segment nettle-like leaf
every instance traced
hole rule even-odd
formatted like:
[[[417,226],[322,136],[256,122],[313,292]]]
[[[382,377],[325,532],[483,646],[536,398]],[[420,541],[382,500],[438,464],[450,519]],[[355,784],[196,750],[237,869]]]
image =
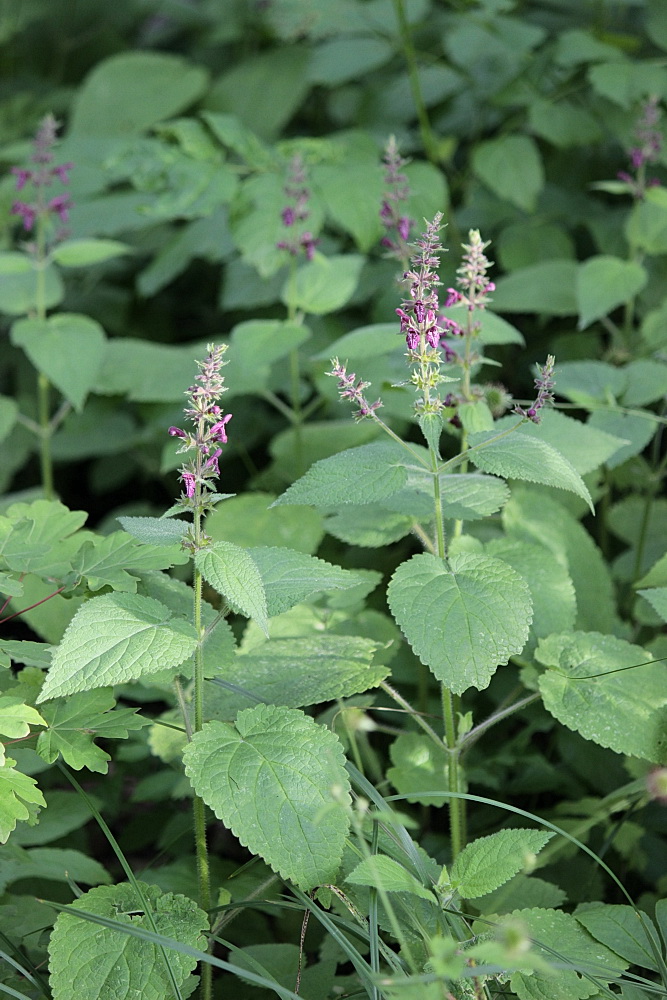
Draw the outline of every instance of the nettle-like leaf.
[[[88,517],[84,511],[69,511],[61,502],[41,499],[33,502],[12,504],[0,519],[0,557],[8,568],[22,574],[31,573],[56,578],[60,578],[70,571],[72,558],[80,546],[93,535],[78,531]]]
[[[107,239],[86,239],[80,238],[66,240],[52,248],[50,252],[51,257],[61,266],[78,268],[98,264],[122,255],[132,253],[132,247],[127,244]]]
[[[394,442],[380,441],[344,451],[316,462],[305,475],[294,483],[275,501],[275,505],[286,504],[308,504],[327,508],[339,504],[362,504],[383,500],[401,490],[407,482],[406,451]]]
[[[51,666],[37,703],[53,698],[137,679],[145,675],[176,667],[194,652],[197,642],[197,633],[190,623],[173,616],[167,607],[155,600],[137,595],[109,594],[91,599],[82,606],[69,624],[61,642],[53,654]]]
[[[97,689],[76,694],[66,699],[44,704],[43,713],[48,728],[38,736],[36,751],[47,763],[53,763],[61,753],[66,763],[77,771],[84,767],[91,771],[107,774],[110,756],[93,742],[99,738],[127,739],[130,731],[135,731],[149,724],[149,720],[137,716],[135,708],[115,709],[116,704],[111,689]]]
[[[281,299],[287,306],[315,315],[324,315],[339,309],[349,301],[355,291],[365,259],[361,256],[352,254],[325,256],[316,252],[314,259],[299,267],[293,280],[288,279],[283,289]]]
[[[479,838],[466,846],[456,859],[449,872],[450,883],[463,899],[473,899],[495,890],[523,869],[533,866],[536,855],[555,834],[549,832],[527,829],[506,829],[491,835]]]
[[[91,591],[99,590],[104,586],[110,586],[116,591],[136,593],[137,578],[131,574],[133,570],[141,570],[162,569],[187,562],[190,556],[178,546],[161,544],[149,545],[135,541],[126,531],[119,531],[83,544],[72,563],[72,569],[78,575],[85,578]]]
[[[394,766],[388,769],[387,776],[399,793],[405,795],[407,801],[432,806],[442,806],[447,800],[447,796],[434,794],[448,789],[448,779],[447,772],[449,756],[444,746],[438,747],[435,742],[422,733],[405,732],[400,734],[390,747],[390,756]]]
[[[448,564],[429,553],[422,553],[401,564],[393,575],[388,588],[388,602],[393,615],[416,654],[453,693],[460,694],[471,686],[481,689],[486,687],[497,667],[522,650],[527,640],[532,613],[530,594],[526,582],[506,563],[488,556],[473,554],[460,554],[452,557]]]
[[[596,743],[620,753],[662,764],[667,763],[667,678],[663,664],[650,662],[652,656],[641,647],[610,635],[577,632],[569,634],[553,635],[540,641],[535,656],[538,661],[549,668],[539,679],[539,686],[546,709],[563,724]]]
[[[58,916],[49,943],[51,977],[50,982],[54,1000],[69,1000],[74,996],[83,1000],[100,1000],[103,996],[123,1000],[140,997],[144,1000],[166,1000],[173,997],[172,981],[165,966],[165,956],[177,985],[182,988],[196,964],[195,957],[167,948],[163,952],[158,945],[77,917],[71,911],[82,911],[111,919],[119,923],[152,930],[152,925],[144,910],[144,902],[130,884],[96,887],[82,895]],[[204,933],[208,928],[208,917],[191,899],[171,893],[163,893],[156,886],[140,883],[141,891],[151,908],[156,931],[165,937],[201,950],[206,948]],[[192,991],[186,985],[186,996]]]
[[[342,747],[336,736],[297,710],[270,705],[260,705],[240,713],[234,726],[219,722],[209,722],[195,735],[184,751],[185,769],[195,791],[250,851],[263,857],[271,867],[306,890],[335,879],[349,825],[348,811],[349,787]]]
[[[0,763],[0,843],[5,843],[18,822],[36,818],[38,808],[46,805],[44,798],[34,779],[15,769],[16,761],[11,758],[5,758],[4,763]]]
[[[534,438],[518,430],[510,435],[498,439],[498,432],[494,430],[471,435],[469,457],[475,466],[486,472],[512,479],[520,479],[570,491],[584,499],[593,513],[592,499],[586,485],[570,462],[558,451],[545,441]]]
[[[328,533],[341,540],[350,544],[371,548],[379,548],[390,544],[410,533],[415,519],[405,515],[391,511],[379,504],[356,505],[348,504],[339,508],[336,513],[326,519],[325,526]]]
[[[660,617],[667,622],[667,587],[658,587],[638,590],[637,593],[645,598],[649,602]]]
[[[625,439],[569,417],[557,410],[545,410],[541,416],[540,424],[524,423],[517,433],[541,440],[553,446],[560,454],[566,458],[580,475],[585,475],[607,462],[609,458],[628,443]],[[496,431],[512,427],[516,422],[516,417],[508,415],[495,422]],[[558,390],[561,391],[559,366],[557,373]]]
[[[180,519],[174,519],[151,517],[133,517],[126,516],[117,518],[126,533],[137,539],[144,544],[162,546],[179,544],[187,534],[189,523]],[[146,568],[155,568],[147,566]]]
[[[110,876],[104,867],[94,859],[77,850],[53,848],[37,848],[25,850],[12,842],[0,851],[0,892],[4,892],[5,888],[12,883],[27,878],[36,878],[68,883],[72,880],[90,885],[97,885],[110,882]]]
[[[268,616],[266,595],[259,568],[248,551],[230,542],[220,541],[198,551],[195,556],[195,563],[205,580],[219,593],[228,600],[231,606],[257,622],[268,635]]]
[[[576,918],[596,940],[601,942],[630,964],[657,972],[660,971],[656,957],[662,950],[657,932],[652,920],[641,910],[642,920],[638,919],[638,911],[633,907],[628,905],[596,903],[592,902],[579,905],[574,914]]]
[[[505,919],[515,924],[520,923],[535,942],[535,949],[549,965],[559,960],[574,964],[574,969],[558,967],[552,972],[535,971],[528,975],[522,972],[515,972],[510,981],[510,986],[521,1000],[585,1000],[596,986],[576,970],[580,968],[595,976],[597,982],[608,982],[613,980],[629,964],[588,934],[574,916],[561,911],[531,908],[513,911]],[[549,950],[539,948],[543,943]]]
[[[216,673],[215,681],[227,681],[232,687],[228,689],[217,684],[207,687],[205,712],[208,717],[232,718],[239,709],[247,708],[256,697],[268,703],[297,708],[350,696],[376,686],[390,674],[387,665],[372,662],[377,643],[363,637],[337,635],[326,632],[303,638],[273,638],[237,657]]]
[[[644,267],[636,261],[627,261],[608,255],[592,256],[577,268],[576,292],[579,317],[578,328],[584,329],[597,319],[606,315],[622,304],[634,298],[648,282],[648,274]]]
[[[395,860],[383,855],[376,855],[365,859],[347,875],[345,881],[357,885],[374,886],[386,892],[406,892],[434,903],[434,894],[426,888],[406,869]]]
[[[359,585],[361,577],[353,571],[343,569],[316,557],[285,548],[263,546],[250,548],[248,552],[260,572],[266,595],[268,613],[270,617],[280,614],[314,594],[326,591],[346,589]]]

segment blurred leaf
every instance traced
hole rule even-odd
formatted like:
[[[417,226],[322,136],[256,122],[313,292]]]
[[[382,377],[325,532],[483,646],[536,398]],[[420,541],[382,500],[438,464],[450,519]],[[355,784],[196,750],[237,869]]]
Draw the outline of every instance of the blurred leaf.
[[[617,307],[633,299],[644,287],[649,279],[647,273],[641,265],[632,261],[624,261],[614,257],[602,255],[590,258],[578,266],[576,281],[576,293],[579,316],[578,329],[584,329],[597,319],[607,315]]]
[[[544,185],[544,175],[542,163],[538,148],[534,141],[526,136],[512,135],[490,140],[480,143],[472,153],[472,166],[475,173],[495,194],[527,212],[535,209],[537,197]]]

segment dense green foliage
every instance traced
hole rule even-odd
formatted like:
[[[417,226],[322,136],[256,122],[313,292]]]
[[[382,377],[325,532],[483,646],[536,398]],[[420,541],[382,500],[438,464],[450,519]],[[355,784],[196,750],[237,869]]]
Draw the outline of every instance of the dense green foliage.
[[[667,96],[667,3],[659,0],[23,0],[0,8],[0,454],[0,993],[25,1000],[302,997],[433,1000],[512,996],[525,1000],[640,1000],[667,992],[667,637],[667,453],[667,163],[660,118]]]

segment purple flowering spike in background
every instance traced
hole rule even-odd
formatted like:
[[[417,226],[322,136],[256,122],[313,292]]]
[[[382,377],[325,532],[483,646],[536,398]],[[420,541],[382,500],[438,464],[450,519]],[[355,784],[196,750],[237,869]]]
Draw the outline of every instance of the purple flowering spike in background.
[[[383,197],[379,215],[386,234],[381,238],[381,245],[387,249],[387,256],[398,260],[406,268],[410,254],[409,242],[412,220],[402,207],[411,194],[407,176],[401,170],[409,161],[400,156],[395,138],[391,136],[387,144],[383,160],[385,169],[384,178],[386,187]]]
[[[303,225],[310,215],[308,206],[310,199],[310,190],[308,186],[306,169],[301,154],[297,153],[290,162],[288,170],[288,178],[283,190],[289,201],[281,213],[283,224],[288,232],[285,239],[278,242],[276,247],[287,251],[294,259],[303,251],[308,261],[313,259],[318,241],[309,230],[305,229]]]
[[[16,178],[16,191],[31,191],[33,198],[29,200],[16,200],[12,206],[12,214],[19,216],[22,220],[25,231],[29,233],[38,228],[38,239],[46,239],[44,231],[55,216],[62,225],[68,222],[72,204],[69,194],[65,192],[49,195],[54,182],[66,186],[69,182],[69,173],[74,167],[74,163],[55,164],[53,150],[57,140],[57,132],[58,124],[52,115],[47,115],[40,124],[34,140],[31,160],[32,166],[28,168],[13,167],[12,172]],[[60,242],[67,236],[67,230],[58,226],[50,239],[51,245]]]

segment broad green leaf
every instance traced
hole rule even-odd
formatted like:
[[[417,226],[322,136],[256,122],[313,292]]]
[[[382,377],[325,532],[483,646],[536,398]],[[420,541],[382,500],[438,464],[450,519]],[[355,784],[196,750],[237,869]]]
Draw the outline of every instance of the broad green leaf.
[[[567,570],[575,588],[577,611],[576,628],[584,630],[615,631],[618,625],[614,592],[609,567],[589,533],[570,512],[553,498],[539,491],[517,484],[512,491],[512,496],[502,513],[503,524],[509,536],[532,542],[545,549],[547,559],[555,559]]]
[[[198,551],[195,556],[195,563],[205,580],[235,608],[256,621],[268,635],[268,623],[267,600],[261,575],[257,565],[248,551],[230,542],[220,541]]]
[[[177,667],[194,652],[197,642],[196,631],[190,623],[174,617],[161,602],[137,595],[109,594],[88,600],[74,616],[52,658],[52,664],[37,702],[61,696],[133,680],[158,671]]]
[[[637,582],[636,586],[641,587],[667,587],[667,553],[652,565],[648,573]]]
[[[339,508],[336,513],[326,519],[325,526],[328,533],[349,544],[373,548],[378,548],[386,546],[410,533],[415,522],[413,518],[387,509],[378,504],[359,505],[355,504],[348,504]]]
[[[379,165],[366,162],[356,162],[351,164],[341,163],[321,166],[313,172],[313,179],[326,207],[328,215],[333,219],[334,223],[352,236],[360,252],[367,253],[377,242],[383,232],[378,207],[382,202],[383,182]],[[341,39],[332,43],[347,46],[355,43],[353,39]],[[383,45],[387,43],[377,40]]]
[[[500,831],[491,835],[478,838],[466,846],[455,860],[449,871],[450,882],[462,899],[473,899],[495,890],[523,869],[531,869],[535,861],[535,856],[555,834],[550,832],[514,828]]]
[[[543,262],[519,269],[512,274],[501,278],[496,283],[496,289],[493,294],[493,304],[495,312],[530,313],[563,316],[577,314],[577,304],[575,296],[575,280],[577,273],[577,263],[572,260],[554,260]]]
[[[261,855],[273,869],[305,890],[335,880],[348,830],[349,786],[342,749],[337,737],[297,710],[268,705],[262,705],[240,712],[234,727],[217,721],[207,723],[184,750],[185,770],[196,792],[252,853]]]
[[[415,802],[434,807],[442,806],[447,800],[446,796],[434,794],[448,789],[448,754],[444,746],[440,748],[431,739],[420,733],[405,732],[400,734],[390,747],[390,756],[394,766],[388,769],[387,776],[398,792],[406,796],[407,802]]]
[[[667,622],[667,587],[653,588],[638,590],[638,594],[643,597],[649,602],[660,617]]]
[[[11,331],[12,344],[23,349],[36,369],[48,377],[78,412],[82,410],[87,396],[97,382],[106,351],[106,339],[104,331],[98,323],[86,316],[66,313],[58,313],[44,320],[34,319],[22,319],[13,324]]]
[[[16,423],[16,418],[18,414],[18,406],[15,400],[5,396],[0,396],[0,441],[3,441],[8,435]]]
[[[535,209],[537,197],[544,185],[544,173],[540,154],[536,143],[531,138],[524,135],[506,135],[498,138],[482,142],[474,150],[472,156],[472,167],[474,172],[499,198],[509,201],[519,208],[529,212]]]
[[[183,398],[183,385],[195,377],[197,371],[196,360],[206,356],[206,343],[194,342],[178,347],[123,337],[108,341],[105,359],[93,390],[100,395],[127,395],[130,400],[136,402],[178,402],[180,408]]]
[[[344,83],[360,78],[386,63],[393,56],[393,47],[387,39],[367,37],[343,37],[328,39],[320,43],[313,51],[311,62],[308,69],[308,76],[311,83],[328,87],[337,87]]]
[[[352,571],[343,569],[315,557],[284,548],[272,547],[249,548],[248,552],[259,570],[265,590],[269,617],[280,614],[313,594],[334,590],[345,589],[355,586],[360,582],[359,576]]]
[[[649,188],[646,192],[643,199],[635,203],[625,225],[625,231],[628,241],[635,252],[642,251],[649,255],[660,255],[667,251],[667,205],[654,199],[653,189]]]
[[[88,823],[92,818],[88,803],[76,792],[57,789],[46,789],[44,795],[47,807],[39,813],[39,821],[35,826],[21,825],[12,833],[12,844],[27,847],[43,845],[59,840]],[[102,807],[102,802],[95,798],[97,809]]]
[[[295,944],[279,943],[271,943],[250,945],[242,948],[233,947],[230,952],[229,960],[238,968],[253,972],[275,982],[292,992],[300,971],[300,995],[306,998],[326,997],[332,995],[337,965],[337,959],[328,958],[310,965],[305,965],[302,950]],[[243,983],[247,981],[242,972],[236,974]]]
[[[224,360],[228,362],[223,371],[229,391],[225,397],[225,401],[234,396],[246,394],[259,395],[268,388],[272,364],[288,355],[304,343],[310,336],[310,329],[305,325],[274,320],[250,320],[238,324],[232,331],[229,349]]]
[[[309,637],[272,638],[220,667],[213,683],[207,686],[206,703],[206,717],[233,718],[236,712],[253,704],[259,699],[268,703],[296,708],[352,696],[376,686],[388,676],[389,669],[385,664],[371,662],[378,643],[360,636],[337,635],[326,632]],[[217,681],[227,682],[231,687],[221,687]]]
[[[138,517],[123,516],[117,519],[125,531],[143,543],[155,546],[162,546],[179,544],[186,535],[191,523],[178,518]],[[148,566],[145,568],[162,568]]]
[[[110,689],[98,689],[93,691],[87,691],[44,705],[43,712],[48,729],[39,735],[36,746],[37,753],[49,763],[55,762],[60,754],[68,765],[76,770],[86,767],[90,771],[107,774],[110,756],[93,742],[99,738],[127,739],[130,731],[137,731],[150,721],[136,715],[138,710],[134,708],[115,708],[116,702]]]
[[[14,769],[16,761],[8,757],[0,765],[0,843],[5,843],[18,822],[28,820],[36,816],[38,807],[42,807],[46,805],[44,798],[34,779]]]
[[[0,519],[0,559],[9,568],[22,574],[33,573],[52,578],[63,578],[71,569],[71,562],[78,550],[90,536],[88,532],[77,531],[88,517],[84,511],[71,511],[58,501],[40,499],[29,503],[20,502],[11,505]]]
[[[0,734],[13,740],[28,736],[31,726],[43,726],[47,724],[35,708],[21,702],[20,698],[5,695],[0,697]],[[0,744],[0,755],[4,749]]]
[[[356,422],[350,420],[349,415],[343,420],[314,422],[303,425],[298,439],[293,428],[286,429],[275,436],[268,447],[274,462],[268,473],[290,484],[303,475],[303,469],[309,469],[316,462],[335,455],[345,450],[354,448],[376,441],[383,437],[381,429],[372,421]],[[332,381],[327,378],[327,385]]]
[[[52,648],[49,644],[36,642],[29,640],[0,640],[0,650],[10,657],[13,663],[39,667],[41,669],[47,669],[51,663],[51,654]]]
[[[522,1000],[586,1000],[597,987],[597,981],[608,982],[616,979],[617,974],[628,966],[618,956],[591,937],[581,926],[573,915],[554,910],[533,908],[513,911],[504,918],[512,924],[523,926],[535,943],[534,947],[538,954],[550,965],[563,960],[574,965],[575,969],[559,966],[550,972],[535,971],[529,975],[522,972],[514,972],[510,981],[510,986]],[[595,984],[578,972],[576,968],[582,968],[595,977]],[[540,948],[541,943],[545,945],[545,949]]]
[[[629,458],[641,453],[655,434],[657,427],[655,419],[649,416],[644,417],[636,414],[628,414],[618,410],[596,410],[589,417],[588,426],[630,442],[620,446],[606,462],[608,468],[613,469],[621,465]]]
[[[271,506],[276,499],[275,494],[263,493],[245,493],[230,499],[216,508],[206,519],[206,533],[216,541],[231,541],[245,547],[261,545],[285,547],[310,554],[316,550],[324,534],[322,514],[306,506],[277,508]]]
[[[543,412],[539,426],[529,423],[522,425],[518,433],[540,439],[551,445],[569,461],[576,472],[583,476],[607,462],[610,457],[626,444],[625,440],[565,415],[558,410],[550,409]],[[495,427],[499,430],[513,425],[516,421],[515,417],[507,416],[496,422]],[[556,376],[558,384],[558,369]]]
[[[447,519],[476,520],[486,517],[500,510],[508,500],[510,495],[509,489],[503,480],[492,476],[469,473],[463,475],[440,475],[440,487],[442,502],[443,517]]]
[[[115,591],[136,592],[137,579],[133,572],[167,568],[177,564],[184,564],[190,557],[178,546],[140,544],[125,531],[118,531],[83,545],[72,562],[73,572],[86,579],[88,587],[91,591],[96,591],[105,586],[111,586]]]
[[[0,892],[4,892],[7,885],[25,878],[46,879],[70,884],[72,880],[92,885],[96,885],[110,881],[109,875],[102,865],[78,850],[53,848],[36,848],[27,850],[17,846],[12,843],[0,851]]]
[[[579,317],[578,328],[584,329],[597,319],[607,315],[619,306],[633,299],[647,283],[648,275],[643,266],[633,261],[626,261],[607,255],[600,255],[588,259],[577,268],[576,291]]]
[[[207,74],[204,69],[190,64],[178,56],[161,52],[144,50],[116,54],[96,64],[84,80],[76,95],[70,123],[70,133],[75,134],[124,136],[141,133],[158,122],[175,115],[189,106],[201,96],[207,86]]]
[[[470,685],[482,690],[486,687],[497,667],[522,650],[527,640],[532,613],[529,591],[525,582],[511,567],[497,559],[482,555],[460,554],[453,557],[448,564],[432,555],[423,552],[400,565],[391,579],[387,594],[391,611],[415,653],[453,693],[462,694]]]
[[[566,893],[559,887],[536,876],[519,873],[497,890],[477,900],[476,906],[482,914],[503,914],[519,908],[537,907],[544,908],[558,908],[566,901]]]
[[[275,166],[276,155],[271,147],[267,145],[253,132],[242,123],[236,115],[225,113],[211,112],[206,110],[201,112],[201,117],[224,147],[238,154],[241,159],[249,166],[257,170],[266,171],[268,167]]]
[[[591,632],[577,632],[551,636],[540,641],[535,655],[537,660],[548,668],[538,681],[546,709],[565,725],[590,740],[619,753],[637,757],[657,763],[667,763],[667,733],[665,729],[667,698],[667,678],[662,664],[647,662],[652,658],[644,649],[614,636]]]
[[[620,398],[627,386],[627,377],[625,369],[614,366],[606,362],[596,360],[563,361],[557,367],[557,388],[558,394],[581,404],[600,402],[610,404],[614,398]]]
[[[561,632],[573,629],[575,624],[577,609],[574,587],[570,576],[565,566],[548,555],[544,547],[514,538],[493,539],[485,548],[488,554],[505,562],[515,570],[528,585],[533,605],[533,619],[531,627],[531,645],[536,637],[545,637],[554,632]]]
[[[471,435],[469,457],[475,466],[483,471],[507,478],[524,480],[570,491],[584,499],[593,513],[593,506],[590,494],[580,475],[566,458],[550,444],[519,430],[498,440],[498,431],[488,431]]]
[[[628,905],[596,903],[581,904],[574,913],[575,917],[595,939],[601,942],[630,964],[655,971],[659,971],[655,953],[662,950],[653,921],[644,913]],[[653,941],[652,948],[649,932]]]
[[[84,267],[97,264],[131,252],[132,248],[127,244],[112,240],[94,239],[71,239],[57,245],[51,252],[52,257],[59,265],[67,267]]]
[[[529,105],[529,122],[531,131],[560,148],[568,148],[581,145],[591,145],[600,140],[602,135],[599,124],[588,110],[564,99],[556,101],[538,98]]]
[[[377,323],[358,328],[347,333],[333,342],[315,356],[315,360],[323,360],[328,361],[333,357],[339,357],[350,363],[391,354],[399,348],[403,351],[403,345],[397,340],[397,323]]]
[[[382,441],[372,443],[344,451],[315,463],[302,478],[294,483],[275,501],[275,505],[297,503],[325,507],[349,503],[362,504],[385,499],[401,490],[408,480],[405,465],[407,453],[397,444]]]
[[[499,237],[496,252],[500,262],[505,270],[510,272],[539,263],[555,260],[570,260],[576,257],[573,241],[564,226],[556,223],[545,222],[540,218],[521,220],[510,224],[503,229]]]
[[[187,981],[196,964],[196,959],[186,954],[145,941],[74,916],[72,911],[81,911],[112,919],[121,927],[125,924],[156,931],[165,937],[202,950],[206,947],[204,934],[208,929],[208,917],[191,899],[171,893],[162,893],[156,886],[139,883],[143,897],[151,908],[153,923],[145,913],[145,903],[132,886],[125,884],[97,887],[83,894],[58,916],[49,943],[50,986],[55,1000],[69,1000],[73,995],[82,1000],[99,1000],[103,997],[125,1000],[140,997],[144,1000],[173,1000],[172,980],[165,966],[166,958],[175,982],[189,996],[193,984]]]
[[[662,363],[656,358],[649,359],[640,359],[630,362],[624,369],[627,381],[626,387],[621,400],[622,406],[633,407],[641,407],[661,399],[667,394],[667,364]]]
[[[651,94],[660,94],[664,92],[664,84],[663,65],[661,60],[615,60],[597,65],[589,69],[588,74],[590,82],[597,93],[628,110]]]
[[[406,869],[395,860],[383,855],[374,855],[361,861],[346,877],[345,881],[357,885],[376,887],[382,891],[389,892],[406,892],[434,903],[434,894],[426,888]]]
[[[10,315],[21,315],[35,312],[38,307],[50,309],[58,305],[64,297],[64,286],[58,270],[54,265],[49,264],[44,269],[39,271],[31,259],[25,254],[17,252],[0,253],[0,311]]]
[[[348,302],[356,289],[365,258],[354,254],[326,256],[316,252],[314,259],[301,266],[297,271],[294,279],[288,279],[283,289],[281,299],[290,308],[316,315],[324,315],[338,310]]]

